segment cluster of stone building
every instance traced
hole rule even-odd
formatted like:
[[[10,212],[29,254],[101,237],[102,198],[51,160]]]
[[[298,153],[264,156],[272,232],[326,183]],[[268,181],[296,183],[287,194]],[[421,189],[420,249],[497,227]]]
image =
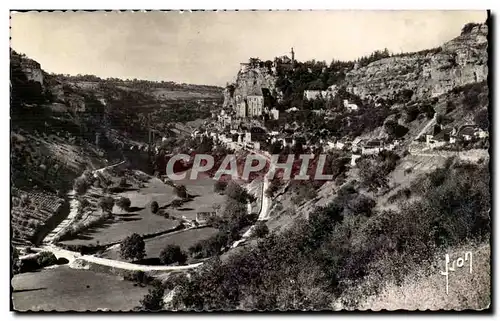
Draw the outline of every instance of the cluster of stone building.
[[[450,127],[446,128],[441,125],[436,125],[433,130],[432,134],[427,134],[425,137],[425,143],[427,148],[433,149],[446,146],[455,144],[460,141],[465,142],[475,142],[481,140],[487,139],[489,137],[489,133],[485,131],[478,126],[474,125],[464,125],[458,128],[456,127]]]

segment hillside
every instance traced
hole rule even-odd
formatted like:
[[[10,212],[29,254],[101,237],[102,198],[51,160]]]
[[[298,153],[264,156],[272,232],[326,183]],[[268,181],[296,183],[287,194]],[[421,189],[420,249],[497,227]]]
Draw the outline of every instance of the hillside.
[[[211,111],[222,99],[221,89],[217,87],[133,80],[103,79],[93,76],[74,76],[47,74],[39,63],[11,49],[11,186],[13,190],[13,218],[14,236],[22,243],[36,239],[36,235],[46,229],[49,218],[61,212],[60,207],[75,179],[88,169],[94,169],[126,160],[136,168],[148,171],[152,170],[148,152],[143,149],[149,142],[149,128],[156,132],[152,143],[156,144],[164,137],[180,137],[189,135],[192,128],[185,123],[196,123],[209,116]],[[29,204],[23,204],[26,198],[39,199]],[[166,96],[157,97],[157,91],[169,92]]]
[[[398,142],[393,149],[362,155],[351,165],[351,147],[322,151],[327,154],[325,173],[334,175],[329,181],[272,181],[266,193],[273,200],[265,223],[270,235],[253,237],[244,245],[208,262],[202,270],[166,286],[173,298],[167,308],[182,309],[232,309],[255,310],[277,309],[316,310],[333,309],[486,309],[490,304],[490,267],[482,264],[470,275],[464,268],[450,283],[451,295],[446,295],[445,278],[439,274],[444,268],[444,254],[449,253],[454,260],[468,250],[482,263],[490,257],[489,239],[491,232],[490,210],[491,206],[488,139],[478,140],[460,138],[439,148],[426,148],[426,135],[437,136],[442,131],[469,126],[489,130],[490,90],[488,86],[487,24],[466,24],[459,36],[436,48],[414,53],[392,55],[384,51],[350,62],[295,62],[293,68],[271,71],[256,65],[246,68],[225,90],[225,106],[230,108],[237,96],[251,96],[264,87],[275,93],[276,106],[281,112],[278,120],[261,119],[264,126],[288,137],[304,137],[314,148],[320,140],[347,143],[379,139],[387,143]],[[282,147],[271,144],[266,151],[284,155],[301,153],[303,146]],[[333,93],[329,98],[304,99],[306,90]],[[342,100],[355,103],[356,109],[348,110]],[[298,108],[293,112],[283,112],[292,106]]]
[[[83,266],[87,269],[122,275],[141,285],[161,273],[140,304],[145,308],[184,310],[318,310],[399,308],[486,309],[491,303],[490,239],[491,235],[490,106],[487,24],[465,24],[459,36],[436,48],[411,53],[393,54],[384,49],[353,61],[296,61],[285,56],[265,61],[253,58],[242,64],[234,82],[225,88],[136,80],[102,79],[91,75],[75,76],[47,74],[37,62],[11,51],[11,167],[13,243],[17,246],[35,244],[50,230],[52,245],[41,247],[71,261],[70,268]],[[299,172],[299,155],[312,155],[309,170],[318,164],[319,155],[325,155],[323,173],[331,178],[302,180],[283,178],[283,172],[271,179],[255,173],[253,181],[230,178],[213,179],[213,174],[228,154],[235,156],[239,172],[251,153],[269,161],[261,172],[271,169],[269,154],[279,154],[281,164],[290,156],[296,157],[292,172]],[[167,162],[176,154],[200,155],[212,154],[214,166],[198,179],[166,179]],[[463,267],[450,280],[451,295],[446,295],[448,282],[442,275],[445,253],[455,262],[469,251],[474,257],[474,274]],[[176,172],[189,175],[194,172],[192,160],[175,163]],[[250,103],[253,113],[238,113]],[[262,111],[271,108],[279,112],[276,117]],[[129,289],[108,280],[113,289]],[[73,278],[73,270],[60,270]]]

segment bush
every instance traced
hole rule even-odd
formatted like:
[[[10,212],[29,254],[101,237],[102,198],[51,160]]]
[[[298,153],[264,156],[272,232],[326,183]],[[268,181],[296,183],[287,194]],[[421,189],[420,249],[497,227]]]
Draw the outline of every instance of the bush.
[[[145,244],[143,238],[138,234],[135,233],[130,236],[126,238],[121,242],[120,247],[120,254],[122,258],[129,259],[135,259],[139,260],[144,258],[146,254],[145,253]]]
[[[98,205],[102,210],[104,212],[106,212],[111,213],[114,205],[114,200],[112,197],[106,196],[105,197],[101,197],[99,200]]]
[[[188,195],[186,187],[183,185],[176,185],[175,187],[176,195],[181,198],[184,199],[188,197]]]
[[[283,186],[282,181],[276,178],[272,180],[271,180],[270,184],[268,188],[265,192],[267,197],[273,197],[276,192]]]
[[[236,183],[232,181],[230,181],[227,185],[226,189],[225,190],[225,195],[241,203],[246,203],[246,202],[249,198],[249,196],[246,190]]]
[[[177,208],[181,207],[184,203],[185,202],[181,199],[174,199],[170,204],[171,207],[173,208]]]
[[[144,298],[140,301],[140,308],[141,310],[150,311],[158,311],[162,310],[164,306],[164,302],[163,298],[164,294],[164,289],[162,286],[158,285],[156,287],[150,288],[148,294],[146,294]]]
[[[225,182],[221,181],[217,181],[214,185],[214,192],[221,193],[219,192],[224,192],[228,184]]]
[[[20,272],[19,252],[16,247],[14,247],[11,243],[11,252],[12,256],[11,260],[12,264],[12,268],[13,274],[16,274]]]
[[[75,180],[74,185],[74,187],[73,187],[75,191],[78,195],[82,195],[85,194],[89,187],[88,181],[83,177],[79,177]]]
[[[169,244],[162,250],[159,257],[162,264],[167,265],[175,263],[184,264],[186,261],[187,257],[186,255],[181,249],[178,245]]]
[[[156,214],[157,213],[159,209],[159,205],[157,201],[152,201],[150,205],[151,212],[154,214]]]
[[[313,185],[309,182],[303,182],[305,183],[300,183],[295,189],[295,194],[292,198],[292,202],[296,205],[298,205],[309,200],[313,199],[317,196],[317,192]]]
[[[37,259],[37,263],[40,267],[44,267],[53,265],[57,263],[57,259],[55,255],[52,252],[44,251],[40,253],[39,252]]]
[[[131,272],[124,275],[124,279],[130,281],[136,282],[140,284],[149,284],[153,279],[147,275],[144,271],[133,271],[135,272]]]
[[[27,194],[22,194],[20,198],[20,202],[19,205],[24,208],[29,206],[31,203],[31,201]]]
[[[267,226],[264,222],[258,222],[255,226],[252,232],[252,237],[261,238],[265,237],[269,232],[269,230]]]
[[[119,207],[123,210],[128,211],[130,209],[131,203],[130,199],[125,197],[121,197],[117,200],[116,205]]]
[[[347,211],[351,214],[356,215],[364,215],[368,217],[372,215],[372,209],[375,207],[376,203],[373,199],[367,196],[360,194],[359,195],[349,202],[348,205]]]

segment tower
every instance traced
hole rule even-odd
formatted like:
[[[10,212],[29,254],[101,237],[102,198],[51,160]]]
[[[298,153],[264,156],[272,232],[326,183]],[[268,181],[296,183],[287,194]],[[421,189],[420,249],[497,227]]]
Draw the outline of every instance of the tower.
[[[291,51],[291,55],[292,65],[293,65],[295,60],[294,55],[295,54],[292,46]]]

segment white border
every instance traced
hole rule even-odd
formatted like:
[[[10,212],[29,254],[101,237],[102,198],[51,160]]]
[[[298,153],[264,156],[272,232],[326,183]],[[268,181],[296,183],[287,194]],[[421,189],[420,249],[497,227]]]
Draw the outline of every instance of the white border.
[[[458,0],[450,1],[422,0],[410,3],[399,1],[380,0],[376,1],[364,0],[351,0],[340,3],[338,1],[298,0],[279,1],[275,0],[257,0],[242,2],[216,0],[218,1],[188,0],[163,2],[146,0],[136,1],[110,1],[98,0],[76,1],[59,1],[55,0],[37,1],[20,1],[8,0],[1,3],[2,8],[9,9],[53,9],[60,8],[83,9],[139,9],[143,8],[154,9],[187,9],[191,8],[202,9],[279,9],[283,10],[290,9],[384,9],[388,10],[405,9],[493,9],[493,13],[497,13],[498,0],[483,1],[479,0],[471,1]],[[3,58],[0,88],[2,106],[0,119],[1,123],[1,168],[3,181],[1,185],[2,192],[0,197],[3,211],[4,229],[1,235],[4,240],[0,243],[3,249],[4,263],[0,265],[2,271],[1,275],[3,296],[2,320],[14,318],[35,318],[51,319],[55,317],[70,318],[77,316],[65,314],[56,315],[52,314],[28,315],[15,315],[9,312],[10,296],[10,283],[7,276],[9,272],[8,260],[9,218],[10,189],[9,174],[9,131],[9,108],[8,79],[9,71],[7,63],[8,59],[8,30],[9,20],[7,10],[2,10],[2,37],[4,46],[0,52]],[[153,316],[149,315],[105,315],[92,316],[92,318],[104,320],[106,319],[123,317],[146,320]],[[283,317],[289,318],[297,315],[233,315],[226,316],[238,318],[248,317],[266,320],[270,318]],[[179,319],[190,318],[198,318],[196,314],[189,315],[162,315],[158,317]],[[312,317],[345,318],[346,315],[305,315],[299,317],[304,318]],[[491,110],[496,109],[494,123],[498,124],[499,111],[494,101]],[[498,235],[494,243],[495,257],[498,257]],[[494,143],[500,140],[498,130],[494,129]],[[490,45],[494,45],[499,37],[497,29],[494,38]],[[498,67],[495,63],[495,70],[489,70],[490,74],[498,74]],[[498,265],[493,267],[496,274],[494,279],[498,280]],[[495,88],[490,89],[498,94],[498,82],[495,82]],[[496,200],[500,199],[495,191],[491,198]],[[442,318],[443,315],[426,316],[436,319]],[[218,314],[211,317],[224,317],[224,315]],[[498,218],[494,218],[496,228],[498,223]],[[493,155],[493,160],[497,161],[497,155]],[[496,172],[492,177],[495,182]],[[407,317],[407,315],[399,315],[398,317]],[[378,317],[386,318],[386,314]],[[475,317],[473,314],[465,317]],[[90,315],[81,315],[88,318]],[[494,298],[499,298],[496,294]]]

